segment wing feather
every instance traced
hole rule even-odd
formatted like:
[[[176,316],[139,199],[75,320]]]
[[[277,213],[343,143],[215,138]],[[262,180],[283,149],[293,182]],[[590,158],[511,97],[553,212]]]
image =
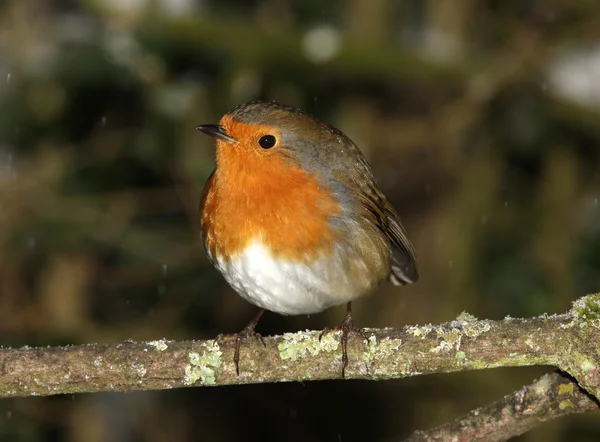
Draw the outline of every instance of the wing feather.
[[[381,232],[385,234],[390,241],[392,248],[392,262],[389,280],[396,285],[403,285],[413,283],[418,280],[418,274],[415,251],[397,213],[387,198],[381,191],[377,185],[370,168],[361,153],[353,158],[357,160],[353,167],[347,167],[345,171],[346,176],[350,175],[353,184],[352,188],[357,190],[359,198],[364,214],[372,220]],[[353,145],[355,150],[359,150]]]

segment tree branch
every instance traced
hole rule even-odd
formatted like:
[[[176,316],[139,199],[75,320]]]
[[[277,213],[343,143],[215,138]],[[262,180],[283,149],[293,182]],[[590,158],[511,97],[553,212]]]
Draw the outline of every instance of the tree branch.
[[[234,340],[173,342],[164,340],[157,341],[42,348],[0,349],[0,397],[43,395],[83,392],[151,390],[191,386],[338,379],[341,373],[341,351],[338,333],[327,334],[319,341],[319,331],[306,331],[265,338],[266,348],[258,340],[250,339],[243,342],[240,365],[240,377],[236,376],[232,361]],[[378,380],[414,376],[423,374],[518,366],[553,365],[571,374],[586,391],[598,398],[600,394],[600,358],[598,348],[600,341],[600,294],[582,297],[567,314],[527,319],[506,319],[501,321],[477,320],[466,313],[450,323],[439,325],[410,326],[399,329],[366,329],[370,339],[368,344],[354,335],[348,342],[350,363],[346,370],[347,378]]]
[[[570,414],[598,410],[598,402],[578,386],[574,380],[564,373],[554,372],[545,375],[533,383],[489,405],[474,410],[464,416],[438,427],[425,431],[417,431],[407,438],[404,442],[429,442],[453,440],[457,442],[481,440],[492,442],[506,440],[524,433],[546,421]]]

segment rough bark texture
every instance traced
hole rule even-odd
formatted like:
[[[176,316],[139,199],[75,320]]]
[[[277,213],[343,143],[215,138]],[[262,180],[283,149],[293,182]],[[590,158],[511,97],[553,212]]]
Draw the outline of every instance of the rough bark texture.
[[[346,370],[346,378],[379,380],[437,373],[504,367],[542,365],[555,366],[572,376],[574,381],[561,375],[551,374],[497,402],[441,427],[425,432],[416,433],[408,440],[446,440],[449,434],[453,440],[502,440],[525,431],[538,423],[569,413],[582,412],[597,408],[596,400],[600,397],[600,294],[586,296],[575,302],[571,311],[566,314],[526,319],[507,318],[501,321],[479,320],[465,313],[452,322],[440,325],[410,326],[399,329],[367,329],[368,343],[355,333],[348,342],[349,364]],[[232,362],[235,339],[177,342],[162,340],[157,341],[40,348],[0,349],[0,397],[29,396],[108,391],[154,390],[181,387],[336,379],[341,378],[341,348],[338,333],[330,333],[319,339],[320,331],[306,331],[265,338],[266,347],[256,338],[242,342],[239,377]]]
[[[418,431],[403,441],[408,442],[430,442],[451,440],[455,442],[480,441],[496,442],[503,441],[526,432],[543,422],[569,414],[597,410],[599,403],[578,386],[574,380],[564,373],[554,372],[545,375],[533,383],[487,406],[476,409],[464,416],[438,427],[425,431]]]
[[[236,376],[232,361],[234,340],[174,342],[163,340],[146,343],[130,341],[116,344],[100,344],[47,348],[0,349],[0,397],[43,395],[83,392],[147,390],[192,386],[316,380],[341,378],[341,351],[338,332],[326,335],[319,341],[319,331],[306,331],[265,338],[266,348],[256,339],[245,340],[242,345],[240,375]],[[506,319],[501,321],[477,320],[466,313],[450,323],[439,325],[411,326],[400,329],[366,329],[370,339],[367,343],[354,334],[348,345],[350,361],[346,371],[346,378],[381,380],[435,373],[515,366],[552,365],[572,375],[585,390],[596,397],[600,396],[600,321],[598,317],[600,295],[591,295],[576,302],[573,309],[567,314],[527,319]]]

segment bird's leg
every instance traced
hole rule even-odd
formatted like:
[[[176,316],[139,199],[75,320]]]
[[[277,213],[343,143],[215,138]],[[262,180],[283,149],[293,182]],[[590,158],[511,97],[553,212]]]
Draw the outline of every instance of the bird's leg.
[[[265,311],[266,310],[261,308],[247,326],[238,333],[234,335],[236,339],[235,345],[235,349],[233,361],[236,369],[236,373],[239,377],[239,370],[240,348],[242,340],[247,338],[254,337],[259,339],[266,348],[266,343],[261,335],[255,331],[255,328],[260,319]],[[221,334],[217,336],[216,340],[220,340],[221,338],[232,335],[223,335]]]
[[[348,302],[347,306],[345,319],[343,321],[340,325],[332,327],[325,327],[319,336],[319,340],[321,340],[322,336],[331,332],[339,330],[342,332],[341,341],[343,354],[342,355],[342,360],[343,364],[342,369],[342,377],[345,377],[345,370],[348,364],[347,345],[348,337],[351,331],[352,332],[360,334],[364,340],[368,342],[369,338],[363,329],[355,326],[352,317],[351,302]]]

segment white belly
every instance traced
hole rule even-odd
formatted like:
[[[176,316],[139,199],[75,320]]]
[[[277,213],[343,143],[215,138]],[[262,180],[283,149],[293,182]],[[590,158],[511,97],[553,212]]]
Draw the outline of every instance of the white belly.
[[[354,279],[363,275],[350,274],[343,260],[333,256],[319,259],[308,265],[273,258],[270,252],[260,243],[253,243],[241,254],[228,262],[221,259],[212,259],[227,281],[243,298],[262,308],[285,315],[308,314],[320,312],[332,306],[346,303],[366,293],[364,285]],[[364,264],[354,262],[352,268],[360,267],[369,272]]]

